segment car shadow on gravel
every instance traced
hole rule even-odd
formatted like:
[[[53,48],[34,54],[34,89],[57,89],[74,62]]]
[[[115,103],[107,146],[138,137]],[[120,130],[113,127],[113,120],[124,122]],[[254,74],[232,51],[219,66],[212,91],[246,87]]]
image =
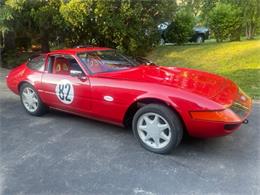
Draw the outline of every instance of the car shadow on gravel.
[[[76,127],[78,126],[83,127],[84,131],[94,131],[102,136],[103,132],[110,134],[111,137],[115,136],[115,134],[122,137],[123,140],[126,137],[131,140],[132,144],[133,144],[140,148],[140,150],[145,150],[135,139],[131,129],[129,128],[120,127],[115,125],[96,120],[87,118],[72,114],[56,110],[51,109],[45,116],[46,117],[56,118],[56,121],[61,119],[62,120],[68,120],[72,122],[71,126],[75,125]],[[225,139],[225,137],[220,138],[208,139],[204,139],[196,138],[186,135],[185,134],[182,141],[179,146],[172,151],[169,155],[178,156],[183,156],[187,155],[187,152],[191,152],[191,153],[195,152],[202,151],[206,152],[204,148],[211,148],[215,146],[218,147],[216,143],[220,140]],[[74,131],[78,131],[80,129],[76,128],[72,130]],[[86,129],[84,129],[84,126],[86,126]],[[149,153],[151,152],[146,151]],[[212,146],[210,145],[213,144]]]
[[[4,99],[4,105],[1,105],[1,112],[4,113],[2,117],[2,127],[9,129],[13,127],[9,125],[11,120],[16,122],[11,124],[15,127],[21,125],[24,129],[31,128],[29,131],[43,131],[47,130],[51,133],[53,129],[57,132],[67,129],[70,131],[67,135],[74,136],[99,136],[109,140],[117,137],[122,144],[130,146],[120,150],[124,151],[127,149],[132,150],[133,154],[135,151],[142,152],[146,152],[135,139],[131,129],[129,129],[83,117],[51,109],[48,113],[41,117],[33,117],[26,113],[23,109],[18,98],[14,99]],[[245,145],[245,139],[255,139],[255,137],[248,128],[251,124],[247,126],[242,126],[241,130],[225,137],[206,139],[201,139],[185,136],[180,145],[171,152],[170,156],[181,157],[189,155],[199,154],[203,156],[210,155],[238,156],[239,154],[243,155],[243,152],[248,153],[241,148],[240,153],[235,152],[237,147]],[[38,130],[39,125],[44,124],[46,130]],[[247,130],[250,134],[245,137]],[[3,104],[3,100],[0,104]]]

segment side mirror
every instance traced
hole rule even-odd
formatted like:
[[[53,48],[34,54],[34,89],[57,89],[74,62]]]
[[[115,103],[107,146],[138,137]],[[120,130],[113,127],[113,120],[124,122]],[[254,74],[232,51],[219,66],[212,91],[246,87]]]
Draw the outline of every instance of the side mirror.
[[[82,71],[78,70],[70,70],[70,74],[72,77],[76,77],[80,78],[84,75]]]

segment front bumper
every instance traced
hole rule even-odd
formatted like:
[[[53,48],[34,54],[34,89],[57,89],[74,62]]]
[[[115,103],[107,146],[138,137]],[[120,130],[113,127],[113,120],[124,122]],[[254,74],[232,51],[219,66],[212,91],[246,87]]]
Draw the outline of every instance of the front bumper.
[[[189,129],[189,133],[191,136],[204,138],[211,137],[225,136],[240,128],[240,127],[247,119],[247,118],[251,112],[252,108],[252,99],[248,96],[247,96],[240,88],[237,96],[233,102],[231,106],[227,107],[225,111],[227,111],[233,115],[237,116],[236,117],[232,117],[226,116],[228,117],[224,118],[228,120],[219,121],[207,120],[197,120],[193,119],[190,121],[188,129]]]

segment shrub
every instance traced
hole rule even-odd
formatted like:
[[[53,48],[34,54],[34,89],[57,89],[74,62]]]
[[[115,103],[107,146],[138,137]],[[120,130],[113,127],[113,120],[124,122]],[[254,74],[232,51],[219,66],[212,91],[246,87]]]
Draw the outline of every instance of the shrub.
[[[193,28],[195,24],[195,19],[191,12],[185,9],[182,9],[177,12],[174,22],[171,23],[167,29],[166,34],[165,34],[168,40],[167,41],[179,44],[179,45],[184,43],[187,42],[192,35],[193,33]]]
[[[237,7],[233,5],[229,4],[219,3],[210,11],[209,16],[209,26],[216,38],[217,42],[221,42],[224,40],[229,38],[231,41],[238,33],[240,37],[240,31],[242,22],[241,15],[241,10]]]

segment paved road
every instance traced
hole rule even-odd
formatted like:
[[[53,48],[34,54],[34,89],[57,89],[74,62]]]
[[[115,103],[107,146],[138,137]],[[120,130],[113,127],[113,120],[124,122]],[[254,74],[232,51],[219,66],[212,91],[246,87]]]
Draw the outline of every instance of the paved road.
[[[232,135],[220,138],[201,140],[192,139],[186,140],[170,155],[159,155],[148,152],[140,147],[129,130],[60,112],[53,111],[42,117],[34,117],[27,115],[20,104],[18,96],[14,95],[6,88],[3,77],[6,71],[0,69],[0,123],[0,194],[125,194],[142,194],[146,195],[161,194],[203,194],[207,193],[226,194],[260,194],[260,138],[259,134],[260,104],[255,103],[253,112],[250,118],[250,122]]]

